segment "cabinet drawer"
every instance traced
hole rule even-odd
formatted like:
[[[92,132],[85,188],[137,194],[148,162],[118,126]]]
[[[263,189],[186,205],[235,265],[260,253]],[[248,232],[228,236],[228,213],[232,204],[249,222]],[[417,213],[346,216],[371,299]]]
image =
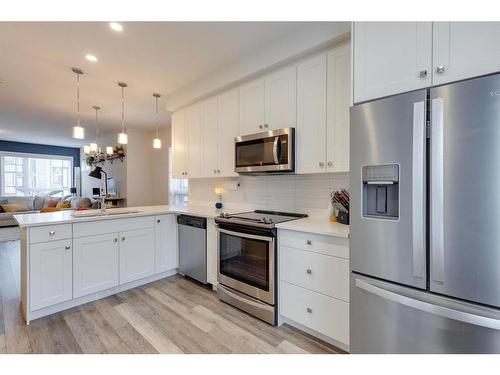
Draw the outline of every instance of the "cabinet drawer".
[[[70,239],[72,236],[72,229],[71,224],[58,224],[60,225],[55,225],[36,227],[30,228],[30,243],[37,243],[67,239]]]
[[[349,303],[292,285],[286,282],[280,281],[280,304],[281,302],[280,314],[285,317],[305,326],[342,343],[349,345]]]
[[[314,252],[331,256],[334,256],[342,258],[349,259],[349,244],[348,239],[300,232],[285,230],[280,230],[279,237],[279,242],[280,246],[285,246]]]
[[[345,259],[328,256],[321,254],[292,248],[284,246],[280,246],[280,254],[279,258],[280,270],[280,280],[340,299],[349,302],[349,261]]]
[[[93,221],[78,223],[73,224],[73,228],[74,238],[93,235],[112,233],[130,230],[149,228],[154,228],[154,216],[146,216],[144,217],[140,217],[120,219],[105,220],[101,220],[97,222]]]

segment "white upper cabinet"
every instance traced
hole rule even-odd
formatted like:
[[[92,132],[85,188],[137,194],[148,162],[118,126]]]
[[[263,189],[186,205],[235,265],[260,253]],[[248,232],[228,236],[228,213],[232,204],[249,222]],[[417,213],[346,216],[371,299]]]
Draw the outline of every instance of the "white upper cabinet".
[[[264,130],[271,130],[289,127],[295,127],[296,123],[296,103],[297,99],[296,86],[296,66],[292,66],[270,74],[265,79],[265,115]]]
[[[252,81],[241,86],[239,90],[240,101],[239,126],[239,133],[242,135],[256,133],[264,130],[265,116],[265,82],[264,78],[259,78],[259,79]]]
[[[186,117],[187,121],[187,172],[186,174],[188,178],[194,178],[201,177],[202,165],[202,140],[201,117],[201,105],[197,104],[188,108]]]
[[[296,141],[296,165],[297,173],[320,173],[325,172],[326,154],[326,131],[327,99],[327,57],[325,53],[307,60],[298,64],[297,71],[297,118]]]
[[[349,172],[349,129],[350,119],[349,115],[350,77],[350,70],[351,62],[349,45],[345,45],[329,52],[327,58],[327,161],[326,166],[328,172]]]
[[[437,85],[500,71],[500,22],[434,22],[433,27],[433,84]]]
[[[186,110],[181,110],[172,114],[172,146],[173,148],[172,153],[173,177],[179,179],[186,178],[187,166],[187,138],[186,115]]]
[[[354,22],[353,31],[353,61],[354,99],[355,103],[431,86],[432,52],[432,22]]]
[[[213,97],[201,103],[201,122],[202,140],[201,144],[202,150],[202,160],[201,177],[212,177],[217,176],[217,170],[219,169],[218,162],[219,141],[218,136],[218,97]]]
[[[235,155],[234,138],[238,136],[239,128],[239,92],[236,88],[219,95],[218,100],[218,170],[218,174],[225,177],[237,176],[238,174],[234,171]]]

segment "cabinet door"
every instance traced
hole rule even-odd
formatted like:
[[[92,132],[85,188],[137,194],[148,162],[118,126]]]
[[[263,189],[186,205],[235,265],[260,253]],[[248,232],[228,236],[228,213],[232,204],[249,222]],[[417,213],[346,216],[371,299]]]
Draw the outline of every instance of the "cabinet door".
[[[432,48],[432,22],[354,22],[353,37],[353,48],[354,54],[353,58],[354,102],[360,102],[431,86]]]
[[[155,269],[154,265],[155,261],[154,232],[154,228],[147,228],[120,232],[119,234],[120,248],[119,246],[120,262],[120,267],[119,271],[120,277],[120,284],[122,284],[143,278],[154,274]]]
[[[201,177],[210,177],[219,176],[218,172],[219,168],[218,163],[219,148],[218,131],[218,97],[213,97],[201,103],[201,113],[202,149],[202,160]]]
[[[327,111],[326,106],[327,101],[326,82],[326,54],[321,54],[300,63],[297,68],[297,105],[296,154],[296,165],[298,173],[318,173],[325,172],[326,168],[326,115]]]
[[[349,172],[349,108],[350,78],[350,49],[348,44],[335,49],[329,52],[327,58],[327,172]]]
[[[264,130],[276,129],[288,127],[295,127],[296,123],[296,103],[297,99],[296,86],[296,65],[273,73],[265,77],[265,119]]]
[[[185,174],[187,171],[187,144],[186,113],[185,109],[172,114],[172,148],[173,146],[172,155],[173,177],[180,179],[185,178]]]
[[[158,273],[172,270],[178,268],[177,230],[175,216],[176,215],[171,214],[167,215],[160,215],[155,217],[155,272]]]
[[[73,242],[74,243],[73,258],[73,267],[74,277],[73,292],[74,298],[76,298],[117,286],[119,283],[119,254],[118,233],[106,234],[75,238]]]
[[[187,160],[187,178],[194,178],[201,177],[202,149],[201,111],[201,105],[198,104],[188,108],[187,109]]]
[[[240,135],[256,133],[263,131],[265,119],[265,89],[264,78],[259,78],[240,87],[240,114],[239,112],[240,120],[239,124],[240,128],[239,131]]]
[[[435,22],[433,25],[433,84],[437,85],[496,72],[500,71],[500,22]]]
[[[36,310],[70,300],[72,299],[72,240],[62,240],[29,245],[30,257],[29,261],[30,277],[30,311]]]
[[[218,174],[224,177],[230,177],[239,175],[234,171],[235,167],[235,153],[234,138],[238,136],[239,124],[239,93],[237,89],[233,89],[218,96],[218,117],[219,121],[218,128],[218,142],[219,146],[218,153],[218,167],[220,171]]]

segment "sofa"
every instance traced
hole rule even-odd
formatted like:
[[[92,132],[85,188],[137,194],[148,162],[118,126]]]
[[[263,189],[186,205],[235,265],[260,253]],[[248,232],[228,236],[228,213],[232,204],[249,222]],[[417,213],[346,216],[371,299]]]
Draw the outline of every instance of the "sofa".
[[[64,202],[70,204],[66,209],[91,208],[96,208],[98,203],[94,199],[83,197],[74,197],[72,196],[60,197],[45,196],[0,196],[0,207],[4,204],[21,204],[27,208],[20,211],[4,212],[0,212],[0,228],[3,227],[16,226],[17,224],[13,216],[19,214],[38,213],[45,208],[53,205],[58,202]]]

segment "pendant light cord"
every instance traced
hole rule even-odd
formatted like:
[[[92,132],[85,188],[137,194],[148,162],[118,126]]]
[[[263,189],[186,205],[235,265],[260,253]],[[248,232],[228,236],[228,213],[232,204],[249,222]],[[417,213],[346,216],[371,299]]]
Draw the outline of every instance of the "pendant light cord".
[[[78,117],[77,122],[78,126],[80,126],[80,82],[79,78],[80,74],[77,73],[76,76],[77,74],[77,113]]]
[[[159,129],[158,112],[158,96],[156,96],[156,138],[159,138]]]
[[[122,133],[124,133],[124,88],[123,86],[121,87],[122,93],[122,118],[121,116],[122,124]]]
[[[94,142],[98,145],[99,130],[98,119],[98,112],[99,108],[95,107],[96,115],[96,142]]]

